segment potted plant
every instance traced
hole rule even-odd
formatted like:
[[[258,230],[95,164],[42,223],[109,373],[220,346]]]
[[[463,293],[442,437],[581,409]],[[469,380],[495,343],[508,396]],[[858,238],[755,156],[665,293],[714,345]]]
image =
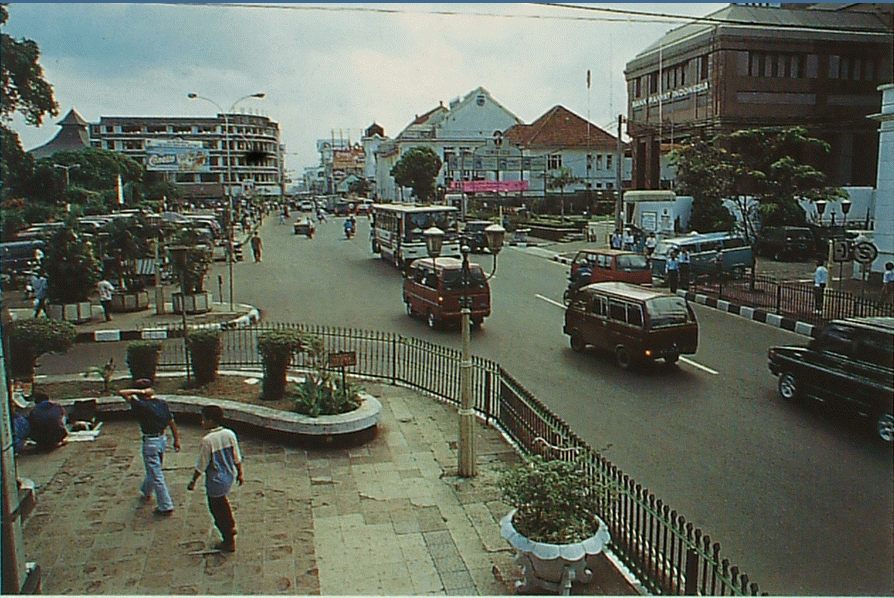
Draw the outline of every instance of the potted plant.
[[[154,382],[160,353],[162,349],[162,343],[158,341],[153,341],[141,340],[130,343],[127,347],[127,362],[133,382],[142,379],[147,379]]]
[[[519,591],[529,591],[540,588],[567,593],[573,581],[588,583],[593,575],[588,568],[587,557],[600,553],[610,539],[606,524],[596,514],[611,497],[608,486],[590,483],[582,460],[567,461],[534,455],[519,465],[504,472],[499,481],[503,500],[514,509],[501,520],[502,534],[518,552],[516,561],[522,568],[525,580],[516,584]]]
[[[54,233],[47,243],[41,269],[47,278],[48,314],[54,319],[82,322],[89,320],[92,316],[92,305],[89,300],[100,278],[101,266],[95,255],[91,242],[70,225],[66,224]]]
[[[344,377],[339,381],[333,374],[328,362],[329,355],[321,337],[314,335],[303,335],[302,349],[307,356],[315,373],[308,373],[301,384],[296,389],[295,410],[299,413],[313,417],[324,415],[336,415],[353,411],[361,405],[358,387],[348,382]]]
[[[181,286],[181,292],[172,294],[174,313],[181,313],[185,309],[187,313],[202,313],[210,311],[211,307],[210,293],[204,291],[204,281],[211,267],[213,259],[213,252],[211,246],[197,230],[186,228],[175,239],[175,244],[168,247],[171,258],[171,264],[175,279]]]
[[[264,332],[258,336],[258,350],[262,356],[264,376],[263,381],[263,398],[270,400],[282,399],[285,393],[286,379],[286,372],[294,354],[302,350],[304,343],[303,336],[296,330],[283,329]]]
[[[138,259],[149,256],[149,242],[146,233],[148,229],[145,225],[145,218],[140,216],[135,219],[115,218],[103,228],[100,243],[105,262],[105,268],[110,280],[114,282],[117,289],[112,296],[111,310],[116,312],[135,311],[149,308],[149,296],[145,289],[145,283],[137,272],[136,265]]]
[[[222,347],[220,329],[206,329],[191,330],[187,337],[187,344],[190,354],[190,361],[197,385],[201,386],[213,382],[216,378]]]
[[[32,381],[38,358],[47,353],[65,353],[74,343],[76,336],[76,329],[70,322],[59,320],[39,318],[41,319],[20,320],[11,322],[8,327],[8,336],[10,352],[9,359],[10,377],[14,380]]]

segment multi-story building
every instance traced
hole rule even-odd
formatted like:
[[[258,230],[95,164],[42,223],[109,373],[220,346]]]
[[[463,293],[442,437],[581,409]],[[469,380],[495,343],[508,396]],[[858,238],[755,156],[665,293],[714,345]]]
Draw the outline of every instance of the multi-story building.
[[[232,197],[257,195],[268,196],[280,196],[283,186],[283,147],[280,143],[279,124],[264,116],[236,113],[212,117],[101,117],[100,122],[89,124],[90,146],[120,152],[151,168],[149,157],[160,147],[193,147],[208,163],[192,170],[172,168],[163,170],[170,179],[182,192],[182,198],[189,200],[212,200],[227,197],[228,189]]]
[[[813,136],[828,142],[832,150],[828,155],[805,157],[825,172],[835,186],[875,184],[878,141],[877,123],[866,118],[878,108],[880,85],[891,82],[894,57],[894,33],[891,4],[851,4],[754,6],[732,4],[703,18],[672,30],[626,64],[625,75],[628,87],[628,126],[633,156],[632,189],[659,189],[670,185],[660,174],[662,150],[693,136],[707,136],[758,127],[806,126]]]

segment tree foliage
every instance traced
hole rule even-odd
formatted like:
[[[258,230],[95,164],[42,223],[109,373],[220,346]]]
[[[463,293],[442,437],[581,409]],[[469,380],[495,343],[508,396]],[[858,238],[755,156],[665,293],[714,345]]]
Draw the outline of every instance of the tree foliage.
[[[42,269],[47,278],[47,292],[49,302],[53,304],[68,304],[86,301],[93,292],[100,278],[101,266],[91,242],[71,225],[63,226],[51,236],[46,245],[46,254],[42,264]]]
[[[5,33],[0,33],[0,44],[2,44],[2,61],[0,61],[0,77],[2,77],[2,89],[0,89],[0,115],[4,121],[9,121],[13,113],[18,112],[23,115],[27,124],[39,127],[46,113],[52,116],[58,115],[58,106],[54,99],[52,87],[44,78],[43,70],[39,63],[40,51],[36,42],[24,38],[17,40]],[[7,5],[0,5],[0,24],[5,25],[8,19]]]
[[[433,149],[423,146],[418,146],[412,148],[402,155],[390,172],[399,186],[412,188],[412,195],[420,201],[431,201],[435,195],[435,180],[441,168],[442,162]]]
[[[729,158],[725,151],[702,139],[695,139],[671,153],[670,160],[677,168],[677,188],[679,193],[693,196],[693,202],[689,224],[692,229],[701,232],[729,231],[736,220],[723,205],[722,200],[732,192],[731,166],[728,162]]]

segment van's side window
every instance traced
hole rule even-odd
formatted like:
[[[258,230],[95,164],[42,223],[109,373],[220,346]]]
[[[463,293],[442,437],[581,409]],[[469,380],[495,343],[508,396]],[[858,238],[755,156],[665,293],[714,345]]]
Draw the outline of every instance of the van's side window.
[[[433,288],[437,288],[438,284],[437,274],[432,271],[427,271],[423,283],[426,286]]]
[[[624,303],[614,300],[609,300],[609,311],[611,319],[623,322],[627,322],[626,306]]]
[[[715,252],[722,247],[720,241],[707,241],[699,244],[698,252]]]
[[[605,298],[598,296],[592,296],[592,302],[590,308],[590,312],[595,315],[601,316],[605,316]]]
[[[739,237],[735,237],[723,240],[722,244],[724,249],[729,249],[741,247],[745,247],[745,243],[743,239]]]
[[[627,305],[627,320],[629,324],[637,326],[643,326],[643,317],[642,313],[641,306],[632,304]]]
[[[607,255],[598,255],[598,263],[597,265],[601,268],[607,269],[611,270],[612,257]]]

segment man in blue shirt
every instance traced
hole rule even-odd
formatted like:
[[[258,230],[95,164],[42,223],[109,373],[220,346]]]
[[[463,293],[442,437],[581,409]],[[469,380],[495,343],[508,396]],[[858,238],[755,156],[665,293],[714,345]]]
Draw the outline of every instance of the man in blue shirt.
[[[142,498],[143,502],[148,502],[154,489],[157,505],[154,514],[162,516],[171,516],[174,510],[174,506],[168,490],[162,468],[164,454],[167,448],[166,428],[170,426],[174,440],[173,445],[176,451],[180,450],[179,432],[167,403],[154,395],[150,380],[140,379],[135,382],[136,388],[119,390],[119,394],[130,403],[132,411],[138,420],[142,434],[142,453],[146,475],[141,486]]]
[[[222,426],[224,418],[223,410],[218,405],[205,405],[201,411],[201,422],[202,428],[209,431],[202,439],[201,450],[192,478],[187,487],[190,491],[194,489],[197,480],[204,472],[208,506],[214,522],[222,537],[222,541],[214,545],[215,549],[227,552],[234,552],[236,530],[235,523],[227,496],[235,479],[239,485],[243,484],[242,458],[236,435],[233,431]]]

